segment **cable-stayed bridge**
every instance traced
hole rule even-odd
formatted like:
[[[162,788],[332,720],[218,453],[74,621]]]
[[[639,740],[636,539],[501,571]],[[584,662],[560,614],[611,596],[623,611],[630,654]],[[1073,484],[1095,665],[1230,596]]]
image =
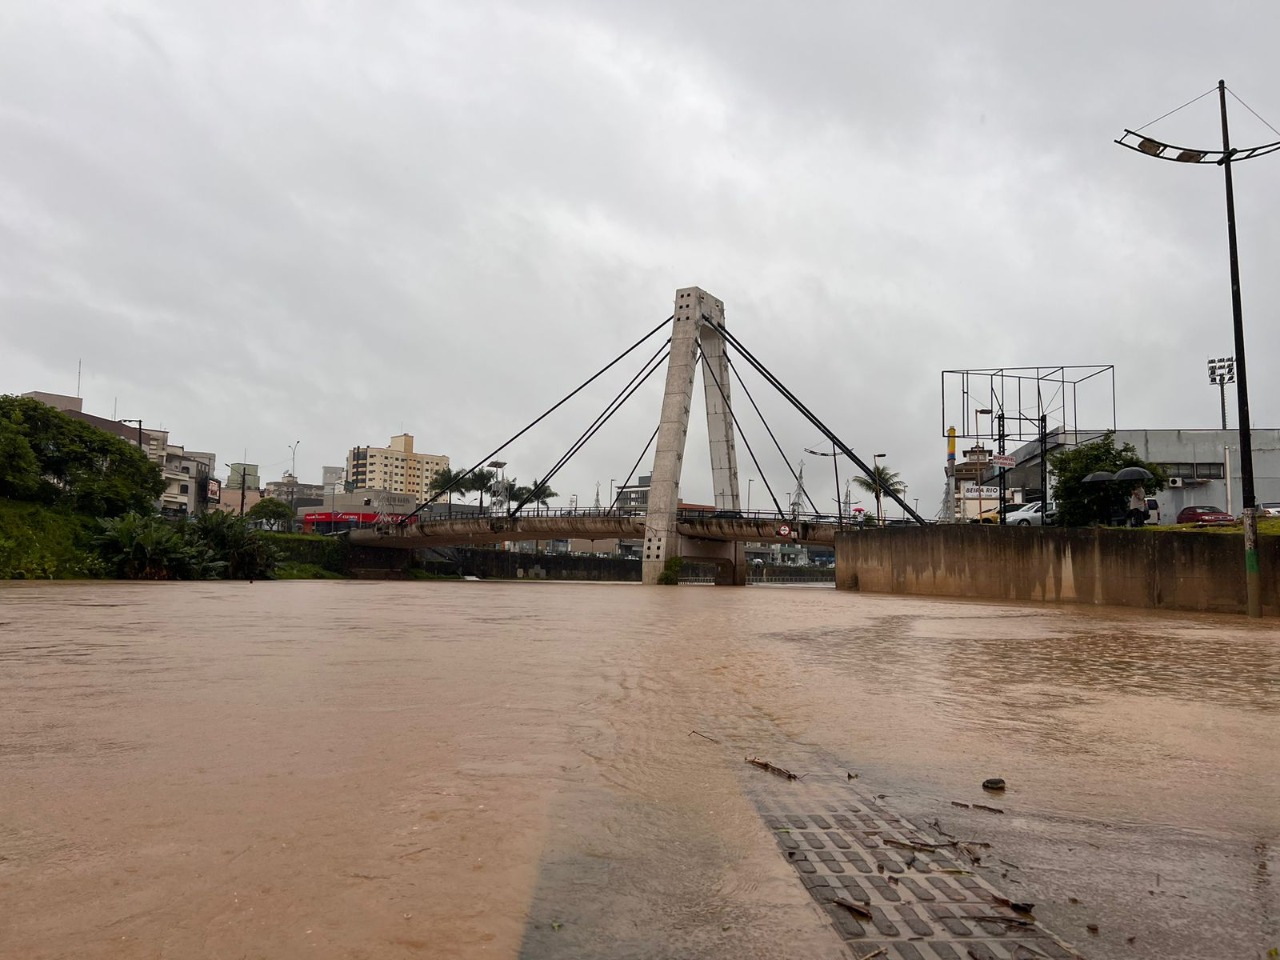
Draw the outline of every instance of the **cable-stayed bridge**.
[[[921,524],[919,515],[726,328],[723,302],[697,287],[677,289],[673,314],[534,421],[489,454],[403,520],[349,532],[353,544],[401,549],[539,539],[642,540],[643,582],[656,583],[670,557],[713,562],[720,568],[719,583],[746,584],[745,542],[791,542],[832,545],[838,531],[851,524],[852,518],[821,513],[810,499],[805,510],[803,484],[797,476],[797,495],[784,507],[765,478],[754,450],[743,441],[774,505],[774,512],[743,513],[740,503],[737,440],[741,433],[731,400],[731,377],[737,381],[758,415],[759,409],[730,358],[731,351],[754,370],[832,444],[832,448],[877,486],[878,494],[899,504],[904,515]],[[542,479],[534,483],[524,497],[497,515],[438,516],[422,512],[542,421],[554,411],[669,325],[671,334]],[[606,510],[525,512],[550,486],[550,481],[636,391],[665,364],[666,377],[659,423],[632,470],[632,476],[653,447],[647,510],[643,515],[616,510],[616,500]],[[714,509],[693,511],[681,508],[680,485],[695,379],[700,365],[703,375],[703,391],[714,494]],[[773,430],[764,424],[771,440],[789,464]]]

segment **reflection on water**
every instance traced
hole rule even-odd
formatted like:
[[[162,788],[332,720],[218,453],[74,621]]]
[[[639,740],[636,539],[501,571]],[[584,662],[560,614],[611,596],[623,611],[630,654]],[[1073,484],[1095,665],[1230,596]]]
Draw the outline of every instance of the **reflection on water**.
[[[816,776],[856,775],[904,813],[991,842],[1009,864],[1005,879],[1092,957],[1246,956],[1280,942],[1273,874],[1280,773],[1275,728],[1280,642],[1276,628],[1235,619],[866,596],[819,587],[651,590],[629,585],[452,583],[0,584],[0,917],[0,956],[74,957],[230,956],[847,957],[780,856],[746,793],[742,757],[755,754]],[[987,799],[977,785],[990,774],[1009,779],[1001,818],[950,805]]]

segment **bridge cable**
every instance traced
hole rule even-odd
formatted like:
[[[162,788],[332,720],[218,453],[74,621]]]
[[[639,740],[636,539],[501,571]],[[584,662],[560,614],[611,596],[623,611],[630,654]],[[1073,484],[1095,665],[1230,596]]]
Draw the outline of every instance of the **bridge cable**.
[[[612,500],[609,509],[611,511],[615,508],[623,488],[629,485],[644,458],[653,444],[658,434],[661,424],[656,428],[628,474],[623,484],[619,487]]]
[[[925,525],[925,521],[874,471],[860,458],[814,414],[732,334],[721,324],[715,324],[723,337],[736,348],[743,357],[799,412],[845,455],[850,458],[879,489],[902,507],[903,511],[920,525]]]
[[[747,449],[753,463],[762,480],[769,495],[780,517],[786,515],[778,501],[752,448],[743,431],[724,388],[712,368],[712,364],[708,361],[704,368],[710,375],[720,393],[726,409],[729,410],[734,426]],[[699,353],[706,359],[702,351],[701,343],[699,341]]]
[[[730,357],[729,362],[730,368],[754,409],[761,422],[784,462],[793,479],[800,487],[800,479],[764,416]],[[815,515],[822,513],[817,508],[807,490],[802,487]],[[763,472],[760,470],[762,479],[773,498],[773,493]],[[779,513],[786,514],[779,508]]]
[[[513,517],[540,493],[547,489],[549,482],[578,451],[586,444],[612,415],[665,360],[670,353],[662,354],[670,343],[669,337],[605,408],[595,420],[574,442],[542,479],[536,479],[529,492],[516,507],[508,510],[508,517]]]
[[[418,506],[401,520],[400,524],[406,524],[426,507],[452,491],[464,480],[560,407],[618,363],[673,320],[673,314],[657,325],[613,360],[607,364],[537,418],[467,470],[454,478],[452,482]]]
[[[632,379],[606,407],[605,409],[542,479],[535,481],[530,490],[516,507],[508,511],[508,517],[514,517],[537,495],[546,489],[550,481],[586,444],[639,388],[643,385],[654,372],[660,368],[670,354],[667,348],[670,343],[669,337]]]

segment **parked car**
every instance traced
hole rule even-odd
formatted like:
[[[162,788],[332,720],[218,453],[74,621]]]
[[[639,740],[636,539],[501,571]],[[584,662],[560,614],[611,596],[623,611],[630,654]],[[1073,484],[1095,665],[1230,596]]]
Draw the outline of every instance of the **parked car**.
[[[1047,513],[1042,502],[1037,501],[1019,505],[1020,509],[1009,512],[1006,516],[1006,524],[1020,526],[1052,524],[1056,516],[1056,505],[1050,503]]]
[[[1181,524],[1189,523],[1222,524],[1235,522],[1235,518],[1216,506],[1193,505],[1182,508],[1177,516],[1176,523]]]
[[[1267,516],[1269,517],[1280,516],[1280,502],[1265,502],[1258,504],[1258,511],[1260,516]]]
[[[1026,506],[1026,504],[1020,503],[1007,503],[1002,505],[998,505],[982,512],[977,517],[970,520],[970,522],[998,524],[1001,513],[1007,515]]]
[[[1147,516],[1145,522],[1148,525],[1160,525],[1160,513],[1158,501],[1155,497],[1146,497]]]

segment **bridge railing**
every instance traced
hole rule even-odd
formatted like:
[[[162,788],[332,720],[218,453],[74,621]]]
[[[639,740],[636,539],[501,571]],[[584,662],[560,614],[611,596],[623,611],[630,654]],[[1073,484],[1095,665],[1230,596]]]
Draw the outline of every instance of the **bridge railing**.
[[[772,523],[780,525],[800,522],[835,525],[853,528],[877,527],[875,517],[863,515],[854,517],[808,512],[779,513],[773,510],[723,510],[683,507],[677,511],[677,520],[683,522],[710,520],[737,520]],[[538,507],[524,509],[517,517],[532,518],[591,518],[614,517],[633,519],[646,517],[646,510],[614,508],[558,508]],[[415,515],[412,523],[425,525],[470,520],[500,520],[508,516],[503,508],[480,511],[474,509]],[[364,522],[352,528],[365,528],[383,525],[377,522]],[[896,518],[886,518],[883,525],[892,526],[904,522]]]

